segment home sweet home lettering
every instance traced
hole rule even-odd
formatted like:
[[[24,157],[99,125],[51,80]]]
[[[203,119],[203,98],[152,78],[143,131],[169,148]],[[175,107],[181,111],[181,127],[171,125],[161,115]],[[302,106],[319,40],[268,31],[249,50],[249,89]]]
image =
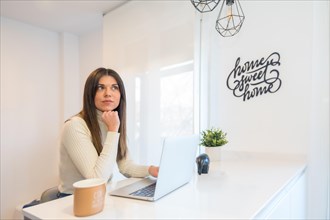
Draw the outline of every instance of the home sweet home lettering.
[[[269,93],[273,93],[277,92],[280,88],[282,84],[280,77],[280,73],[278,69],[277,69],[280,65],[280,54],[277,52],[272,52],[267,58],[263,57],[259,59],[252,61],[247,61],[241,64],[241,60],[239,56],[236,61],[235,66],[231,71],[227,79],[227,87],[232,90],[235,97],[240,97],[245,101],[249,100],[256,97]]]

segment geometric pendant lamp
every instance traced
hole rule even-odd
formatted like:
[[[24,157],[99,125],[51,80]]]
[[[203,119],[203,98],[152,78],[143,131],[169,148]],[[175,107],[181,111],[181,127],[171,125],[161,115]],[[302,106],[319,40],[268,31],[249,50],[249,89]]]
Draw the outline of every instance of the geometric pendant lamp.
[[[216,21],[216,29],[220,34],[220,35],[224,37],[228,37],[233,36],[238,33],[241,28],[245,18],[243,11],[239,2],[239,0],[223,0],[218,17]]]
[[[193,5],[198,11],[202,13],[206,12],[210,12],[211,11],[215,8],[216,8],[216,7],[220,1],[221,0],[191,0],[191,1]]]

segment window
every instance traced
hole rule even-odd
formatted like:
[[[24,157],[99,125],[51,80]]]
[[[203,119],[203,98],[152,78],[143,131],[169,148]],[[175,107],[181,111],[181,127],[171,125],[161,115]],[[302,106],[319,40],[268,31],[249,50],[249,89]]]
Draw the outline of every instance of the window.
[[[104,61],[105,65],[114,69],[122,76],[125,84],[127,99],[127,123],[128,143],[131,154],[138,162],[158,165],[164,137],[191,134],[196,130],[195,114],[196,102],[195,79],[199,78],[195,76],[194,67],[194,35],[195,13],[188,1],[130,1],[104,16],[104,32],[103,36],[104,42]]]
[[[186,135],[193,134],[194,130],[194,99],[193,80],[194,78],[192,70],[190,71],[175,73],[176,69],[173,69],[171,75],[170,73],[164,74],[160,77],[160,127],[161,125],[160,134],[161,137]]]

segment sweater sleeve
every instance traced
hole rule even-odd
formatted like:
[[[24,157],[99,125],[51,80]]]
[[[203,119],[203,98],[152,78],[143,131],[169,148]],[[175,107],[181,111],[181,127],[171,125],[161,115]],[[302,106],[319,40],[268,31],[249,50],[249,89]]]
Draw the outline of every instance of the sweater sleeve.
[[[148,170],[149,166],[139,165],[134,162],[130,156],[129,152],[128,150],[126,157],[126,159],[121,159],[123,160],[118,161],[118,166],[120,173],[124,175],[126,177],[145,177],[149,175],[149,174]]]
[[[62,143],[67,151],[69,156],[73,162],[77,169],[83,177],[88,178],[102,178],[107,180],[111,177],[116,161],[118,141],[119,141],[119,133],[115,132],[107,132],[102,151],[99,157],[97,152],[92,142],[91,134],[85,122],[80,118],[76,117],[69,120],[71,121],[66,122],[64,128],[62,136]]]

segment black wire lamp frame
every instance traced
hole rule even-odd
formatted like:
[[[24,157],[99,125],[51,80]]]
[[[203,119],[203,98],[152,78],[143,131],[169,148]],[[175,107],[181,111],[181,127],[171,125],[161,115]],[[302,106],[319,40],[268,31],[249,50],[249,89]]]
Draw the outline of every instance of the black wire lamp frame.
[[[223,0],[218,17],[216,21],[216,29],[220,34],[220,35],[224,37],[228,37],[233,36],[239,32],[245,19],[245,16],[241,6],[239,0]],[[224,9],[225,3],[227,8],[227,14]],[[229,9],[229,14],[228,12]]]
[[[221,0],[191,0],[191,1],[193,5],[199,12],[203,13],[213,11],[217,6]]]

